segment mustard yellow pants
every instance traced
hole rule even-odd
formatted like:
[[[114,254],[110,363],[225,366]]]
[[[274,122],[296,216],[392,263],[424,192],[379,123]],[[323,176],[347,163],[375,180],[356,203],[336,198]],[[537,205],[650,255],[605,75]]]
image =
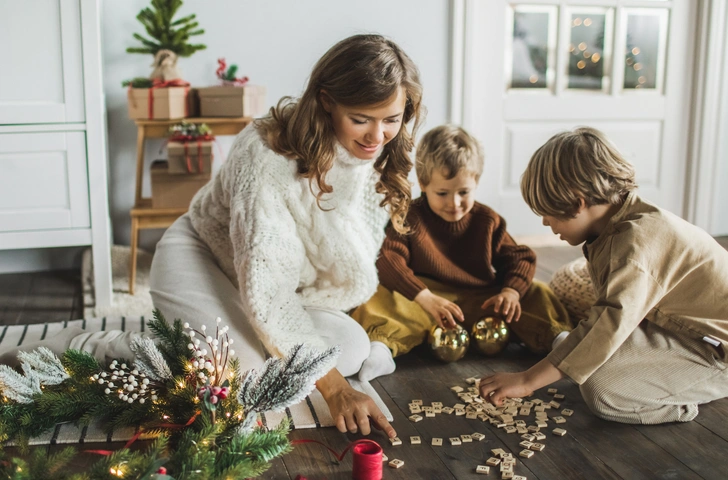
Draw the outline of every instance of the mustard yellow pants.
[[[355,309],[350,315],[362,325],[371,341],[380,341],[389,347],[394,357],[406,353],[426,340],[429,331],[436,322],[419,304],[406,298],[379,285],[377,292],[369,301]],[[541,282],[535,281],[520,301],[522,310],[520,320],[509,324],[511,330],[533,353],[546,353],[550,351],[553,340],[560,332],[572,330],[573,326],[566,310],[549,287]],[[418,277],[434,293],[458,305],[463,312],[465,319],[461,326],[469,331],[475,323],[489,312],[480,308],[484,301],[501,292],[501,287],[466,289],[453,287],[422,277]]]

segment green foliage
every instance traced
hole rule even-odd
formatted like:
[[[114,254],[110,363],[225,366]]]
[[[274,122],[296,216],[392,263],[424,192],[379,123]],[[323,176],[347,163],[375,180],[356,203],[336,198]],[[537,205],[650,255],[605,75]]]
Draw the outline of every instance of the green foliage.
[[[173,21],[173,19],[178,10],[183,4],[182,0],[151,0],[151,8],[145,8],[137,15],[137,19],[144,27],[147,34],[151,39],[146,38],[134,32],[133,37],[141,43],[143,47],[131,47],[127,49],[127,53],[139,53],[155,55],[160,49],[168,49],[174,52],[180,57],[190,57],[195,51],[206,49],[206,45],[189,43],[190,37],[203,34],[204,30],[199,28],[199,23],[195,21],[196,15],[192,14]]]
[[[161,312],[156,308],[153,313],[153,319],[148,322],[149,329],[156,335],[159,340],[157,346],[167,362],[174,376],[184,376],[188,373],[187,368],[190,352],[187,345],[189,344],[189,337],[185,332],[182,322],[177,318],[171,327]]]
[[[122,81],[122,86],[127,87],[131,86],[133,88],[150,88],[153,86],[153,82],[151,79],[144,77],[136,77],[130,80],[126,80]]]
[[[239,67],[235,64],[232,64],[223,75],[223,79],[229,81],[233,81],[237,78],[235,76]]]

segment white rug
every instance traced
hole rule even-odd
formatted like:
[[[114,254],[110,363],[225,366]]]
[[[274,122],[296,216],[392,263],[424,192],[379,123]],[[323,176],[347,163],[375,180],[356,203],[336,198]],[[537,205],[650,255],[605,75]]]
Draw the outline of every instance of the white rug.
[[[135,294],[130,296],[128,286],[130,258],[130,247],[114,245],[111,249],[112,279],[113,298],[112,305],[107,307],[97,307],[95,303],[92,253],[90,248],[85,250],[82,257],[82,286],[84,306],[84,318],[99,318],[107,316],[152,316],[153,306],[149,285],[149,275],[152,259],[152,254],[144,250],[138,249]]]
[[[19,346],[31,342],[52,338],[54,334],[69,326],[79,326],[88,331],[118,330],[129,331],[144,331],[146,324],[143,316],[114,316],[43,324],[0,327],[0,347],[7,345]],[[269,426],[276,426],[284,417],[288,417],[294,429],[329,427],[335,425],[327,405],[319,392],[316,390],[303,401],[279,413],[267,412],[260,417],[263,424]],[[34,439],[30,443],[35,445],[43,444],[78,443],[123,441],[130,439],[135,434],[134,429],[117,430],[108,436],[99,426],[93,425],[82,429],[70,424],[58,424],[54,430]],[[352,379],[348,379],[352,387],[370,396],[386,416],[391,422],[393,416],[369,382],[362,382]]]

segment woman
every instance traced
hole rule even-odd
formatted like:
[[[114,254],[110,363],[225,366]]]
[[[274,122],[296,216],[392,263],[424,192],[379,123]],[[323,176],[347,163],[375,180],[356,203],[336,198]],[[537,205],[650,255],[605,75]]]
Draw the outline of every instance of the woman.
[[[371,398],[351,388],[343,377],[355,374],[369,354],[369,339],[361,327],[345,313],[369,299],[378,285],[375,260],[384,237],[384,226],[390,218],[399,231],[405,232],[404,219],[411,199],[407,175],[411,167],[412,137],[422,117],[421,89],[417,67],[395,43],[377,35],[357,35],[337,43],[316,64],[301,99],[283,98],[268,114],[240,133],[219,173],[194,197],[189,212],[168,229],[157,248],[152,265],[151,287],[154,304],[168,318],[179,318],[197,326],[219,316],[227,322],[243,370],[262,365],[268,352],[279,357],[299,342],[322,350],[338,344],[342,351],[335,366],[317,384],[340,431],[370,433],[370,419],[390,437],[397,435]],[[402,126],[412,121],[413,133]]]

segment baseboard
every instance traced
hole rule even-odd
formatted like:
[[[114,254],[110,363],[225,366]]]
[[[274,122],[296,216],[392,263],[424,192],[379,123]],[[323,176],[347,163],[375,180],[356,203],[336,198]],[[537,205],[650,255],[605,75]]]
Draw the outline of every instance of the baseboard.
[[[12,250],[6,250],[0,251],[0,274],[60,270],[65,270],[80,269],[82,253],[86,247],[63,247],[60,248],[24,249]]]

